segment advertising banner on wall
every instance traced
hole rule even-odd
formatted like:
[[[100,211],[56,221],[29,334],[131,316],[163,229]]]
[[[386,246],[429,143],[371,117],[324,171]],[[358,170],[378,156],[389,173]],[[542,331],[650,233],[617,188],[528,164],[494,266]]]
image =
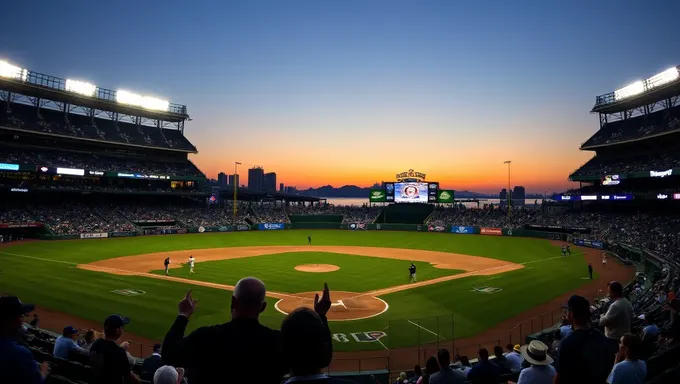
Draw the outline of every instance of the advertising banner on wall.
[[[366,224],[362,223],[353,223],[349,224],[349,229],[354,230],[365,230],[367,229]]]
[[[109,234],[105,232],[106,233],[81,233],[80,236],[81,239],[102,238],[107,238]]]
[[[369,202],[373,203],[376,202],[385,202],[387,201],[386,197],[386,193],[385,190],[381,189],[371,189],[370,192],[369,198]]]
[[[446,230],[447,229],[443,226],[437,226],[429,225],[428,227],[428,231],[431,232],[445,232]]]
[[[465,226],[452,226],[450,230],[451,233],[462,234],[474,234],[475,227]]]
[[[281,230],[285,229],[285,224],[281,223],[260,223],[262,224],[258,224],[258,230]]]
[[[251,228],[247,225],[240,225],[236,226],[236,231],[247,231]]]
[[[573,242],[575,245],[582,246],[599,249],[604,249],[604,245],[603,242],[594,240],[582,239],[574,239]]]
[[[440,203],[454,203],[454,191],[452,190],[440,190],[438,191],[437,202]]]
[[[480,230],[480,234],[484,235],[501,236],[502,236],[502,229],[500,228],[492,228],[482,227]]]
[[[138,234],[135,232],[111,232],[110,234],[109,232],[109,237],[128,237],[135,236]]]
[[[567,234],[578,233],[587,234],[591,233],[591,229],[584,227],[564,227],[560,226],[540,225],[535,225],[527,224],[523,227],[526,229],[546,232],[569,233]]]

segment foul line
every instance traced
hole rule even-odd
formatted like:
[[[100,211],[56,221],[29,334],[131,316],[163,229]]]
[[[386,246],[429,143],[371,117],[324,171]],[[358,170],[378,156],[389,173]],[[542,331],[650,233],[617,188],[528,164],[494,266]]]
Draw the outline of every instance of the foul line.
[[[416,323],[410,320],[407,320],[409,323],[427,332],[436,336],[437,336],[438,340],[444,340],[444,338],[438,334]]]

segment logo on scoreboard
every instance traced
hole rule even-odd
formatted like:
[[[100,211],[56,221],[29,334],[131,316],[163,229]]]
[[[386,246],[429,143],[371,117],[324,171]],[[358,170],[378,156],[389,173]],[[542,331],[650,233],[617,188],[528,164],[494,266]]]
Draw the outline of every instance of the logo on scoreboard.
[[[409,169],[407,172],[403,172],[399,173],[396,174],[396,178],[398,182],[409,181],[421,181],[425,180],[426,176],[426,174],[419,172],[414,171],[413,169]]]

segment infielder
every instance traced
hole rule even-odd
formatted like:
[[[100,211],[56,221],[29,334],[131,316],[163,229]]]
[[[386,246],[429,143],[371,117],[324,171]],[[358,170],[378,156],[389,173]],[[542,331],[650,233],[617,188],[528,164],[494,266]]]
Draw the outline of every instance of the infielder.
[[[567,253],[567,250],[565,245],[562,245],[562,249],[561,247],[562,252],[562,256],[565,257],[566,257]]]
[[[409,269],[410,277],[409,282],[417,282],[416,273],[416,267],[412,262],[410,266],[409,265]]]
[[[602,264],[603,268],[605,268],[607,263],[607,257],[604,253],[602,256]]]
[[[571,256],[570,244],[567,244],[566,246],[566,250],[568,255]]]
[[[167,276],[169,275],[168,270],[169,272],[169,266],[171,262],[170,259],[170,257],[167,257],[164,261],[164,267],[165,275]]]
[[[195,260],[193,256],[192,254],[188,260],[189,269],[189,273],[192,274],[194,273],[194,266]]]

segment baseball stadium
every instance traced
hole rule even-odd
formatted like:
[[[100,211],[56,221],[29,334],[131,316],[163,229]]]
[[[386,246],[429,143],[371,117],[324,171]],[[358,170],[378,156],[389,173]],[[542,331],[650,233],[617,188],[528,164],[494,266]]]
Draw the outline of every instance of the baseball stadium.
[[[315,308],[315,297],[328,287],[331,305],[326,314],[333,344],[333,358],[326,373],[364,383],[391,383],[401,371],[412,377],[414,365],[422,366],[443,347],[456,359],[475,360],[479,350],[500,347],[505,352],[539,339],[550,346],[569,317],[567,303],[574,294],[588,299],[594,319],[607,311],[609,282],[619,281],[636,314],[630,327],[641,328],[653,313],[659,326],[671,327],[680,306],[663,300],[678,289],[680,170],[679,66],[597,98],[592,111],[600,116],[600,127],[579,149],[593,152],[593,158],[566,177],[579,183],[579,188],[543,198],[530,205],[512,197],[512,189],[499,204],[457,199],[455,190],[440,189],[438,180],[428,180],[426,170],[396,170],[394,175],[375,175],[388,180],[368,193],[362,206],[336,206],[323,198],[238,187],[238,182],[216,187],[188,157],[199,152],[183,133],[190,117],[187,106],[152,97],[39,73],[0,61],[0,293],[35,305],[34,315],[24,318],[28,347],[38,361],[52,361],[53,375],[67,382],[88,382],[88,363],[68,361],[51,355],[55,340],[66,326],[100,332],[107,316],[115,313],[130,319],[123,335],[128,353],[139,362],[152,353],[154,344],[162,342],[178,313],[178,304],[189,292],[197,302],[186,331],[230,321],[232,295],[239,280],[254,276],[266,285],[265,305],[258,322],[278,330],[286,316],[300,307]],[[675,365],[663,356],[648,361],[650,375],[660,377]],[[511,372],[500,381],[517,380],[518,372]],[[679,355],[677,346],[666,353]]]

